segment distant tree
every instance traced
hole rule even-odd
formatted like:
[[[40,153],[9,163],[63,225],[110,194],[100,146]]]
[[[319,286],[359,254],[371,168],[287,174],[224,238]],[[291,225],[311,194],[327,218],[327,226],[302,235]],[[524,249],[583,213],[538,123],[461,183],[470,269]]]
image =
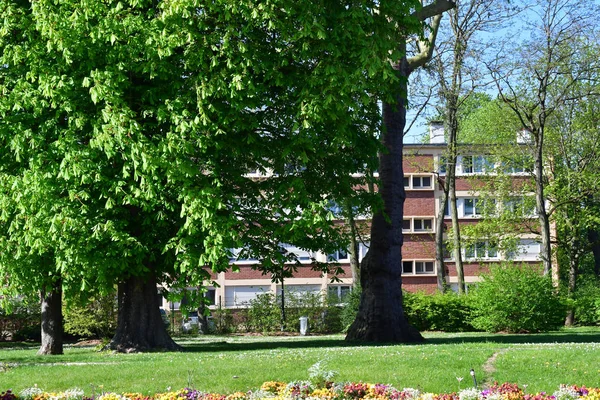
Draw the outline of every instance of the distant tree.
[[[500,98],[510,108],[521,124],[521,128],[530,139],[534,165],[534,173],[536,208],[541,234],[541,254],[545,274],[551,273],[552,262],[550,217],[546,204],[546,182],[544,158],[545,142],[550,121],[555,112],[573,98],[573,90],[584,82],[595,82],[598,68],[596,63],[583,62],[582,55],[588,53],[597,42],[596,20],[594,16],[598,14],[598,6],[594,3],[576,4],[567,0],[546,0],[532,5],[529,12],[536,19],[524,26],[531,31],[531,38],[518,44],[518,48],[508,51],[504,47],[496,59],[489,62],[488,67],[496,84]],[[583,98],[587,94],[580,92],[577,98]]]

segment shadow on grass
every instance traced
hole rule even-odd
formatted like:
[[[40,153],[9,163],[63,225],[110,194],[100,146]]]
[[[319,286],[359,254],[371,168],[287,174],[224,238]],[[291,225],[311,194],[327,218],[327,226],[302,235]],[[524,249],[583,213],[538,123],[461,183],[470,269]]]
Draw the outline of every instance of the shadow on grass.
[[[299,340],[280,340],[280,338],[266,336],[247,341],[230,341],[225,337],[220,341],[210,341],[199,343],[182,344],[184,351],[193,352],[218,352],[264,350],[281,349],[324,348],[362,347],[385,346],[394,345],[403,346],[408,344],[384,343],[368,343],[348,342],[342,339],[313,337],[303,338]],[[563,331],[535,334],[501,334],[479,333],[445,334],[429,334],[424,343],[410,344],[420,346],[447,344],[469,344],[486,343],[509,344],[534,343],[589,343],[600,342],[600,331],[596,329],[587,331]]]

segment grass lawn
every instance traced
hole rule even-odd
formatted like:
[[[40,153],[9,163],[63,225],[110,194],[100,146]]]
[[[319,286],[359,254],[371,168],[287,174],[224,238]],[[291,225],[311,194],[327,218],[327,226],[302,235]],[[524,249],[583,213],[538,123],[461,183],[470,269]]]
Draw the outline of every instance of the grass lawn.
[[[600,387],[600,328],[580,328],[539,335],[496,335],[480,333],[452,334],[426,333],[427,343],[420,345],[355,345],[344,342],[343,336],[269,337],[210,336],[177,339],[186,351],[175,353],[116,354],[109,352],[97,352],[92,348],[66,346],[64,355],[48,357],[36,356],[37,346],[7,344],[0,347],[0,391],[11,389],[16,392],[35,385],[47,391],[58,391],[79,386],[89,395],[103,391],[153,393],[186,387],[191,387],[204,391],[227,393],[258,388],[263,382],[272,380],[287,381],[308,379],[308,368],[317,361],[324,360],[328,368],[338,372],[335,381],[356,381],[388,383],[398,388],[412,387],[428,392],[451,392],[474,386],[469,370],[474,369],[479,383],[510,382],[527,385],[527,393],[542,391],[553,393],[561,383]]]

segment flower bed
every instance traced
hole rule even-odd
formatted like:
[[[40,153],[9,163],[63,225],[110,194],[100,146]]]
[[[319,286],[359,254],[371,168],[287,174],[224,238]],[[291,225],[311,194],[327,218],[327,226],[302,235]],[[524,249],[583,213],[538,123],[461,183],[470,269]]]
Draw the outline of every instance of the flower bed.
[[[501,385],[496,384],[486,390],[480,390],[473,388],[445,394],[423,393],[416,389],[406,388],[399,390],[390,385],[383,384],[355,383],[326,383],[322,385],[315,385],[308,381],[298,381],[289,383],[279,382],[265,382],[258,390],[234,393],[229,395],[203,392],[188,388],[174,391],[147,396],[137,393],[102,393],[87,397],[81,389],[73,389],[57,393],[50,393],[36,387],[24,390],[18,394],[8,391],[0,393],[0,400],[262,400],[420,400],[600,400],[600,388],[589,388],[563,385],[558,390],[551,394],[543,393],[529,394],[515,384],[505,383]]]

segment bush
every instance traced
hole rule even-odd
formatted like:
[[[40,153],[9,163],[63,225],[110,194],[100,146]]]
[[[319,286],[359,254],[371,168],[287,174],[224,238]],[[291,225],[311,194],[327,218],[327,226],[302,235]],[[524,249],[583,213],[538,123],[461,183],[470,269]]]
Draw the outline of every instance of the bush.
[[[340,323],[343,328],[343,331],[346,332],[354,321],[358,312],[362,290],[358,285],[348,293],[345,298],[345,303],[342,308],[340,314]]]
[[[257,332],[273,332],[280,329],[281,325],[281,318],[280,309],[273,294],[269,293],[258,294],[255,299],[250,300],[248,311],[248,326],[250,330]]]
[[[574,312],[576,324],[581,325],[596,325],[600,320],[600,282],[594,277],[585,276],[586,279],[582,279],[579,283],[574,295]]]
[[[39,300],[31,298],[22,297],[14,298],[4,299],[4,308],[0,307],[0,341],[12,340],[15,341],[28,340],[39,341],[41,338],[41,321]]]
[[[310,332],[319,333],[337,332],[341,331],[340,314],[340,306],[329,301],[324,302],[322,292],[286,291],[285,304],[286,319],[283,330],[290,332],[299,332],[299,318],[303,316],[308,317]],[[265,292],[249,302],[249,306],[247,310],[247,317],[241,327],[251,331],[262,332],[273,332],[281,330],[281,297]]]
[[[98,339],[112,337],[115,333],[117,322],[117,300],[113,293],[108,295],[94,297],[89,299],[85,305],[81,305],[76,303],[65,303],[63,306],[64,328],[65,333],[73,335],[80,338],[94,338]]]
[[[215,333],[220,334],[225,334],[235,332],[234,320],[232,310],[219,307],[215,310],[212,313],[213,320],[214,324]]]
[[[472,302],[473,310],[471,323],[476,328],[491,332],[497,332],[504,331],[512,333],[541,332],[554,330],[562,326],[565,318],[566,307],[560,296],[554,290],[550,277],[542,276],[537,268],[526,265],[517,266],[509,264],[496,267],[492,267],[489,274],[482,275],[483,280],[472,291],[470,295]]]
[[[472,309],[469,303],[469,297],[464,295],[460,296],[453,292],[432,294],[403,292],[403,305],[405,314],[411,324],[420,331],[434,331],[455,332],[474,331],[475,329],[470,322]]]

